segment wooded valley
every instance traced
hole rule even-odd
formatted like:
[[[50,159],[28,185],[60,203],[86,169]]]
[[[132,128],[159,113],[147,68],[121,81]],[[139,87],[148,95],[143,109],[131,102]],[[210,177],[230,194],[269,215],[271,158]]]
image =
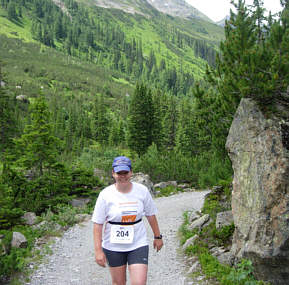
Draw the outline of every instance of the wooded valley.
[[[289,84],[289,1],[281,1],[284,9],[281,14],[265,16],[261,1],[255,0],[253,6],[247,6],[241,0],[236,3],[237,13],[233,13],[224,30],[216,25],[200,20],[188,20],[172,17],[153,10],[149,11],[154,17],[150,18],[135,14],[131,15],[116,9],[108,9],[87,5],[82,1],[64,0],[62,9],[50,0],[0,0],[0,168],[0,234],[6,235],[8,241],[12,230],[20,226],[19,221],[25,211],[32,211],[40,215],[49,209],[56,213],[74,197],[92,197],[91,206],[104,182],[94,175],[94,169],[99,169],[106,175],[110,175],[112,158],[118,155],[127,155],[133,160],[134,172],[143,172],[149,175],[154,182],[172,180],[187,182],[198,188],[215,185],[223,181],[231,181],[233,172],[225,147],[226,138],[235,112],[242,97],[253,98],[267,115],[276,114],[275,103],[284,100],[283,95]],[[0,257],[0,275],[4,276],[21,269],[21,260],[29,253],[23,249],[18,249]],[[31,246],[38,232],[29,233]]]

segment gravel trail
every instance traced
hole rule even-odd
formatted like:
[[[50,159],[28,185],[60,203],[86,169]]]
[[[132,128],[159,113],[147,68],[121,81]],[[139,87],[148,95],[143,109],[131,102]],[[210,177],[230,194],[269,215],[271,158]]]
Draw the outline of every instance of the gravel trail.
[[[28,285],[111,285],[108,268],[101,268],[95,263],[94,258],[92,227],[92,222],[86,221],[71,228],[63,234],[62,238],[57,238],[50,247],[52,251],[52,255],[46,257],[44,261],[30,277],[30,282],[26,283]],[[156,253],[152,247],[153,237],[151,230],[146,222],[150,243],[148,285],[181,285],[198,284],[186,277],[187,268],[183,257],[179,252],[179,241],[177,236],[177,232],[183,221],[183,212],[187,210],[200,210],[203,204],[204,196],[209,192],[204,191],[200,192],[187,192],[167,197],[156,198],[155,200],[158,210],[157,215],[161,231],[164,237],[164,246],[160,252]]]

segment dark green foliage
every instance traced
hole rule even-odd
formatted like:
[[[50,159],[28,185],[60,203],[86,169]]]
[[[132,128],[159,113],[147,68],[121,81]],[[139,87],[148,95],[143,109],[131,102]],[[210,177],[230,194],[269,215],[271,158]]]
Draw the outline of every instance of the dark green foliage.
[[[95,104],[93,111],[94,115],[94,119],[92,120],[92,124],[91,128],[92,130],[93,138],[101,144],[106,144],[108,143],[109,135],[109,124],[107,112],[107,107],[104,101],[104,97],[105,96],[101,95],[96,97]]]
[[[148,147],[152,144],[153,135],[153,131],[154,121],[153,123],[154,115],[154,109],[151,90],[142,83],[136,85],[135,91],[131,99],[129,107],[128,130],[128,137],[127,142],[129,147],[140,155],[145,153]]]
[[[8,18],[11,20],[17,20],[18,16],[17,18],[16,6],[14,1],[10,1],[8,4]]]
[[[224,226],[220,229],[219,230],[215,229],[212,232],[213,239],[214,237],[216,241],[217,242],[222,245],[230,245],[232,241],[232,237],[235,229],[235,227],[233,223],[232,225]]]
[[[98,177],[94,176],[93,172],[94,171],[83,168],[76,168],[71,171],[71,183],[69,195],[75,195],[78,197],[96,197],[98,193],[98,189],[101,185],[100,181]]]
[[[5,86],[7,83],[2,73],[1,62],[0,63],[0,158],[4,151],[8,151],[6,150],[11,147],[12,142],[12,138],[15,133],[16,121],[15,123],[14,113],[15,99],[12,99],[12,97],[7,91]]]
[[[30,110],[31,114],[31,124],[27,124],[25,127],[24,132],[21,138],[15,140],[16,147],[20,157],[17,161],[17,164],[23,166],[26,170],[31,170],[36,177],[42,176],[45,172],[50,173],[54,168],[57,172],[61,167],[58,163],[56,158],[59,152],[61,145],[61,141],[52,134],[52,126],[50,122],[50,114],[47,105],[42,96],[35,99],[35,102],[31,106]]]
[[[32,228],[23,226],[14,226],[11,231],[4,230],[0,230],[0,235],[4,235],[4,245],[9,253],[5,255],[0,256],[0,283],[3,277],[8,277],[17,272],[25,270],[26,265],[27,267],[28,259],[26,259],[31,257],[31,251],[33,244],[35,240],[39,235],[37,231],[32,230]],[[12,233],[13,231],[22,233],[26,237],[28,244],[27,248],[11,248]]]
[[[0,181],[0,229],[7,229],[20,222],[20,218],[23,214],[23,212],[20,208],[16,208],[15,201],[12,189],[6,184],[4,184],[4,182],[1,176]]]

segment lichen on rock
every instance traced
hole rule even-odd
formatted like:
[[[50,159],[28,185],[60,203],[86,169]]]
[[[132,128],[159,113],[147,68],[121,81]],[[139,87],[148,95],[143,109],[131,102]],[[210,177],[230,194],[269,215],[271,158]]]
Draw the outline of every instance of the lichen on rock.
[[[235,225],[235,230],[231,252],[237,260],[248,258],[252,260],[255,268],[255,275],[260,279],[269,281],[273,284],[288,284],[289,276],[289,163],[288,121],[280,123],[280,118],[272,116],[267,119],[252,99],[242,99],[236,113],[228,135],[226,146],[230,156],[234,172],[232,199],[232,209]]]

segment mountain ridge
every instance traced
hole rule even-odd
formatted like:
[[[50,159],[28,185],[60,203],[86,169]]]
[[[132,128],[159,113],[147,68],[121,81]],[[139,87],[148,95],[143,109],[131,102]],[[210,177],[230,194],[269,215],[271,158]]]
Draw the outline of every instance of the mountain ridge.
[[[179,17],[187,19],[194,19],[192,18],[201,19],[213,23],[211,19],[197,9],[192,6],[184,0],[165,0],[167,1],[159,0],[117,0],[119,1],[111,0],[91,0],[89,1],[99,7],[108,8],[113,8],[125,11],[125,12],[133,14],[139,14],[145,16],[153,16],[148,12],[149,6],[150,6],[160,12],[175,17]]]

